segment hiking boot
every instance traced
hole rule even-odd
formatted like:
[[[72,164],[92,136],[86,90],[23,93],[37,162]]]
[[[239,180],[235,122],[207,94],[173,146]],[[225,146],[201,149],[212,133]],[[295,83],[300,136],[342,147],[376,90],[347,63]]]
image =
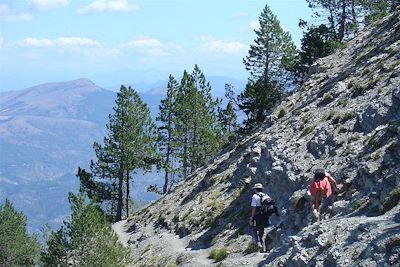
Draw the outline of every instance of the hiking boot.
[[[261,250],[263,250],[263,244],[262,246],[261,242],[257,242],[257,247]]]

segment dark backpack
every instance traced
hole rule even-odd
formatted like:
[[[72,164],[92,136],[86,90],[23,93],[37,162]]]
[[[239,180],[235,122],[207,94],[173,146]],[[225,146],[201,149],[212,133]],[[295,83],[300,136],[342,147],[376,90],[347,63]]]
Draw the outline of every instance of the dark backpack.
[[[256,194],[260,197],[261,201],[261,207],[259,207],[259,212],[264,215],[269,216],[270,216],[275,213],[277,215],[278,215],[276,206],[276,202],[266,194]]]

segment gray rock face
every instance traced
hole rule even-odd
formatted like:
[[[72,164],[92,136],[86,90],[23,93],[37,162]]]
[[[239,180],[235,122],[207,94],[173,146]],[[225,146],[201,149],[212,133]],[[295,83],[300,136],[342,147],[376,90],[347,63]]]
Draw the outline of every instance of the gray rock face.
[[[131,250],[137,266],[151,266],[155,259],[168,258],[170,264],[183,266],[307,266],[398,266],[400,254],[400,107],[398,69],[400,58],[392,53],[386,53],[388,47],[399,50],[400,42],[397,36],[400,29],[400,23],[396,15],[383,20],[378,28],[369,28],[347,44],[346,48],[318,61],[309,73],[309,79],[278,106],[270,117],[270,122],[253,134],[244,138],[224,151],[209,165],[198,170],[190,177],[176,186],[171,193],[145,208],[132,218],[128,224],[136,224],[135,229],[131,233],[135,242]],[[259,182],[264,184],[266,193],[276,200],[280,213],[280,217],[271,217],[272,226],[266,229],[268,254],[254,253],[248,223],[250,212],[251,185]],[[336,178],[341,188],[337,193],[332,207],[328,207],[322,215],[322,221],[316,222],[310,209],[311,199],[307,191],[314,168],[324,168]],[[221,264],[204,258],[213,250],[227,253]],[[179,235],[179,246],[165,234]],[[282,108],[287,114],[279,119],[277,115]],[[149,238],[141,240],[144,231]],[[157,236],[161,236],[161,242],[157,242]]]

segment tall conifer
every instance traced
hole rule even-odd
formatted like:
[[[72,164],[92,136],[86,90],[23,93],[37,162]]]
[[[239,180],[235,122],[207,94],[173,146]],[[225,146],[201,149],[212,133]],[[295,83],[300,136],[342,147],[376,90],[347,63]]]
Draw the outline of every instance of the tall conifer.
[[[130,184],[133,174],[138,170],[150,170],[152,166],[157,160],[155,143],[156,139],[156,127],[150,116],[149,109],[134,89],[130,87],[121,86],[120,92],[117,94],[116,105],[113,109],[114,113],[109,115],[109,122],[107,125],[108,134],[104,139],[102,144],[94,143],[94,148],[97,160],[91,164],[91,178],[86,171],[78,174],[84,187],[89,191],[90,187],[96,185],[99,189],[99,183],[109,183],[108,187],[112,193],[109,195],[108,204],[108,209],[115,221],[122,220],[122,212],[125,210],[127,217],[129,214],[130,192]]]
[[[280,99],[285,87],[292,77],[290,71],[293,67],[296,51],[295,47],[290,35],[281,28],[279,21],[269,8],[267,4],[259,17],[260,28],[255,31],[256,35],[255,44],[250,45],[249,55],[242,60],[244,64],[251,76],[245,90],[238,96],[239,106],[248,116],[246,123],[251,129],[256,124],[264,121],[267,113]]]

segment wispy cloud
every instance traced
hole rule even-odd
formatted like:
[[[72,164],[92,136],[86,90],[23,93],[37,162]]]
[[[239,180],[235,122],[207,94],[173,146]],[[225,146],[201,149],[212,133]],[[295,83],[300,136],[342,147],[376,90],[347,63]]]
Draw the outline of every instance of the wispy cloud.
[[[88,5],[77,8],[77,12],[80,14],[94,13],[113,12],[127,12],[136,11],[140,9],[140,6],[137,4],[132,4],[130,3],[126,0],[98,0],[94,1]]]
[[[17,14],[13,11],[9,5],[5,4],[0,4],[0,21],[14,22],[17,21],[27,21],[32,19],[32,15],[28,13],[25,13]]]
[[[45,11],[58,8],[64,7],[68,5],[69,4],[69,0],[31,0],[32,3],[35,8],[36,9],[40,11]]]
[[[251,21],[248,25],[243,27],[239,28],[239,32],[245,33],[246,32],[252,32],[254,30],[259,29],[260,26],[259,21]]]
[[[247,17],[248,15],[248,13],[244,12],[236,12],[235,14],[234,12],[234,17],[243,18],[243,17]]]
[[[24,47],[39,48],[63,47],[68,47],[91,46],[96,46],[100,44],[98,42],[88,38],[76,37],[61,37],[54,39],[46,39],[48,38],[41,39],[29,37],[17,42],[17,45]]]
[[[132,40],[120,46],[131,52],[136,52],[152,57],[164,57],[182,52],[182,47],[172,42],[166,42],[164,43],[156,39],[152,38],[141,38]]]
[[[215,53],[232,54],[236,54],[241,52],[245,50],[247,47],[246,45],[241,43],[237,41],[229,41],[227,42],[220,40],[215,39],[211,37],[202,37],[201,40],[206,41],[201,45],[201,49],[203,52],[210,53]]]

